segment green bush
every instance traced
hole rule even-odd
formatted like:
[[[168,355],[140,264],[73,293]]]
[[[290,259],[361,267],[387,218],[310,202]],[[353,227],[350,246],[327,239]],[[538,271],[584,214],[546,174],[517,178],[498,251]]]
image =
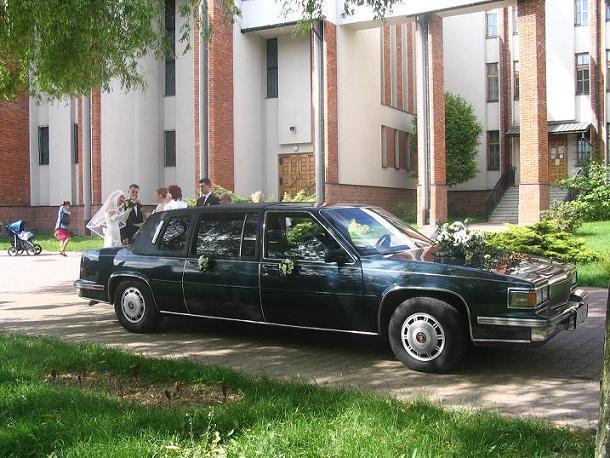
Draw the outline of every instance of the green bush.
[[[292,196],[286,192],[282,198],[282,202],[316,202],[316,194],[307,195],[303,189]]]
[[[554,203],[550,209],[542,212],[542,216],[543,220],[554,221],[562,232],[574,233],[583,222],[583,219],[577,204],[573,201],[568,202]]]
[[[402,220],[407,223],[415,223],[417,220],[417,213],[416,204],[404,201],[400,201],[395,204],[392,210],[393,214]]]
[[[535,255],[549,258],[564,262],[589,262],[599,260],[599,254],[585,247],[584,240],[576,238],[570,233],[560,230],[558,223],[552,220],[545,220],[530,226],[521,227],[513,226],[507,231],[487,235],[487,243],[492,246],[512,252]]]
[[[606,182],[606,177],[608,173],[608,167],[601,163],[593,161],[589,163],[583,168],[583,172],[569,177],[559,182],[560,186],[570,189],[580,191],[577,197],[573,202],[574,210],[578,213],[583,220],[592,221],[610,220],[610,187]]]

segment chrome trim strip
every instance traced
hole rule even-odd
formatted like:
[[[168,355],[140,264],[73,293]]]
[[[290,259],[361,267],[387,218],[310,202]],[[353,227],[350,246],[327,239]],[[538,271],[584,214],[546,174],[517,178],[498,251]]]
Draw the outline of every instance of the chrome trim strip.
[[[435,273],[419,272],[413,271],[397,270],[379,269],[373,268],[363,267],[363,273],[366,273],[368,271],[388,273],[405,274],[414,275],[437,276],[453,278],[458,278],[470,280],[490,281],[504,283],[514,283],[514,281],[508,280],[482,278],[475,276],[470,277],[464,276],[444,274]]]
[[[531,344],[531,340],[525,340],[517,339],[513,340],[505,339],[473,339],[473,343],[475,344],[480,343],[505,343],[526,344]]]
[[[559,314],[551,318],[534,319],[520,318],[487,317],[480,315],[477,319],[478,324],[483,325],[493,325],[513,327],[543,328],[555,326],[556,325],[569,317],[571,313],[576,311],[586,303],[583,302],[571,302],[569,307],[564,310]]]
[[[362,331],[347,330],[331,328],[324,328],[304,326],[293,325],[278,323],[267,322],[251,320],[202,315],[166,311],[162,311],[159,313],[166,315],[173,315],[180,316],[201,318],[228,321],[239,322],[272,326],[284,327],[300,329],[323,331],[338,332],[362,335],[378,336],[378,333]]]
[[[87,280],[78,279],[73,282],[73,286],[77,288],[78,289],[93,290],[98,291],[104,291],[104,285],[100,285],[92,282],[90,284]]]
[[[378,310],[378,328],[380,328],[381,310],[382,312],[385,299],[387,295],[392,292],[404,290],[434,291],[446,293],[450,294],[456,297],[461,300],[465,307],[467,312],[468,318],[468,324],[470,339],[473,340],[472,324],[472,320],[470,310],[468,305],[465,299],[459,294],[453,291],[440,288],[409,287],[402,287],[396,286],[384,292],[384,293],[381,299],[381,304]]]

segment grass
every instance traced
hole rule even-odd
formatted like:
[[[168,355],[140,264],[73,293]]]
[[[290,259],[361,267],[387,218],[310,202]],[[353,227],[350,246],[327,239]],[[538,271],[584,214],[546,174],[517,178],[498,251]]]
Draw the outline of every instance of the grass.
[[[588,222],[583,224],[576,232],[576,236],[585,239],[587,247],[592,249],[601,255],[602,260],[590,263],[581,264],[577,264],[579,285],[585,286],[608,287],[610,274],[610,221],[602,221],[600,222]]]
[[[282,456],[371,456],[379,457],[412,456],[593,456],[594,437],[592,432],[570,431],[541,423],[509,418],[486,412],[448,411],[424,401],[405,402],[353,391],[321,388],[310,384],[277,382],[263,377],[252,377],[227,369],[197,365],[189,361],[152,359],[94,345],[75,345],[51,339],[0,333],[0,456],[122,457],[141,456]],[[111,386],[171,386],[195,384],[220,385],[240,396],[233,402],[184,406],[167,402],[145,405],[122,397],[122,389],[103,390],[96,386],[57,383],[63,374],[86,373],[112,381]]]
[[[91,236],[74,236],[68,246],[67,251],[78,251],[78,252],[87,250],[101,248],[103,244],[103,240],[101,237]],[[35,243],[39,243],[42,247],[44,252],[58,252],[59,250],[60,243],[53,235],[37,234],[35,237]],[[10,245],[10,239],[3,235],[0,239],[0,251],[6,251]]]

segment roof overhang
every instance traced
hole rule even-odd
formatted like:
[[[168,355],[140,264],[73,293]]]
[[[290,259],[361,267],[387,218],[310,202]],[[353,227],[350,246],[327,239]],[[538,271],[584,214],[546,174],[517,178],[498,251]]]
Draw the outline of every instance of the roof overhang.
[[[583,133],[588,133],[591,127],[591,124],[586,122],[566,121],[557,122],[557,121],[548,122],[548,135],[559,135]],[[520,136],[520,126],[515,126],[506,131],[506,136]]]

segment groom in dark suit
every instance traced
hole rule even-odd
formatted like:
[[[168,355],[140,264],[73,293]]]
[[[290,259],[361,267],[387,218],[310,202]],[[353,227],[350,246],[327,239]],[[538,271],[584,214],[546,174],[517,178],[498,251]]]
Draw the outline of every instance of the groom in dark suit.
[[[121,238],[124,244],[132,244],[136,233],[139,229],[144,220],[143,216],[142,205],[139,201],[139,193],[140,187],[136,184],[129,185],[128,194],[128,200],[134,202],[130,205],[128,205],[127,202],[123,205],[127,205],[131,206],[132,210],[128,216],[126,221],[126,225],[121,229]]]
[[[196,206],[198,207],[216,205],[220,204],[219,197],[212,193],[212,185],[211,181],[207,178],[203,178],[199,180],[201,196],[198,200],[197,198]]]

